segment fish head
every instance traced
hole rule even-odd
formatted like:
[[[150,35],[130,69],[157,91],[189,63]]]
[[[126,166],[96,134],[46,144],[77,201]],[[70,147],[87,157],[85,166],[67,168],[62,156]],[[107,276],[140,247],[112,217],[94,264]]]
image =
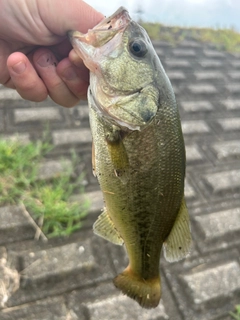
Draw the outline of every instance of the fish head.
[[[157,113],[159,102],[159,91],[156,84],[157,66],[156,66],[158,58],[146,31],[137,23],[133,21],[125,8],[121,7],[111,16],[105,19],[87,33],[83,34],[77,31],[73,31],[69,32],[69,38],[76,52],[90,71],[90,87],[89,94],[94,101],[95,106],[100,116],[102,116],[121,127],[127,128],[131,130],[140,130],[150,123]]]

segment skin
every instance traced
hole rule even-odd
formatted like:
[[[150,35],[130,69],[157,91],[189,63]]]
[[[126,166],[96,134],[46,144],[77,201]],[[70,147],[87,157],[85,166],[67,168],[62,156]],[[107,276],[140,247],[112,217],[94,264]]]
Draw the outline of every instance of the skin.
[[[86,97],[87,88],[89,83],[89,73],[82,61],[74,52],[71,45],[65,34],[70,30],[78,30],[85,32],[94,26],[103,19],[103,15],[95,10],[83,1],[79,0],[64,1],[56,0],[0,0],[0,83],[9,88],[16,89],[21,96],[25,99],[38,102],[46,99],[48,95],[57,103],[66,107],[72,107],[81,99]]]

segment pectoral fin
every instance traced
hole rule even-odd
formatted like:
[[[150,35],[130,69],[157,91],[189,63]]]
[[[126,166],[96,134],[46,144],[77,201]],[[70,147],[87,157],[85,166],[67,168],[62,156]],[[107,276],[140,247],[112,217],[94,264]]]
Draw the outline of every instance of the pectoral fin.
[[[93,230],[95,234],[117,245],[123,245],[124,241],[115,227],[114,223],[113,222],[109,216],[105,208],[103,212],[96,221],[93,226]]]
[[[106,138],[108,149],[111,159],[112,164],[114,168],[114,172],[117,177],[121,180],[123,184],[126,184],[129,178],[129,163],[127,153],[124,145],[122,139],[119,129],[117,129],[113,126],[111,131],[106,132]]]
[[[178,214],[172,229],[168,237],[165,241],[163,246],[165,259],[170,262],[178,261],[182,259],[190,252],[191,246],[191,237],[189,217],[188,210],[186,206],[185,199],[183,198],[181,206]]]

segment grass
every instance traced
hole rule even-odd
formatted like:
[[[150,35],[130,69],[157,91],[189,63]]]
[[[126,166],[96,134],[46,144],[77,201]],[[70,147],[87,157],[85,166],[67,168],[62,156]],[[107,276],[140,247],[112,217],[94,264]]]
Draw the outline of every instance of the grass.
[[[0,139],[0,206],[9,205],[20,205],[33,219],[47,237],[61,236],[65,236],[70,234],[81,227],[82,223],[82,218],[86,216],[89,205],[85,202],[81,204],[70,202],[69,199],[75,190],[79,190],[83,192],[82,180],[84,176],[80,176],[77,180],[72,178],[74,169],[74,162],[76,162],[76,156],[73,156],[73,164],[69,167],[64,168],[63,173],[50,180],[42,180],[38,178],[39,166],[44,157],[53,147],[47,142],[43,142],[39,141],[35,143],[22,144],[17,141],[11,141]]]
[[[236,312],[237,313],[230,312],[230,316],[231,315],[233,319],[238,320],[240,320],[240,303],[238,306],[237,304],[235,308]]]
[[[229,52],[233,52],[240,53],[240,33],[239,33],[232,29],[222,29],[200,28],[189,28],[171,27],[167,27],[159,23],[155,23],[141,22],[142,26],[146,29],[149,35],[152,40],[160,40],[168,42],[175,45],[186,39],[196,40],[201,42],[214,44],[217,48],[225,50]]]

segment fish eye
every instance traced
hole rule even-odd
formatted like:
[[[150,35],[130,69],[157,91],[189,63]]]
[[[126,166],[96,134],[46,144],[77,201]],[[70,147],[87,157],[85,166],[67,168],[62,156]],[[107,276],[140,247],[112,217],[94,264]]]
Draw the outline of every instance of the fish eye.
[[[129,43],[129,47],[130,51],[134,56],[141,57],[145,56],[148,50],[146,45],[144,41],[140,39],[135,39],[137,40],[134,40]]]

